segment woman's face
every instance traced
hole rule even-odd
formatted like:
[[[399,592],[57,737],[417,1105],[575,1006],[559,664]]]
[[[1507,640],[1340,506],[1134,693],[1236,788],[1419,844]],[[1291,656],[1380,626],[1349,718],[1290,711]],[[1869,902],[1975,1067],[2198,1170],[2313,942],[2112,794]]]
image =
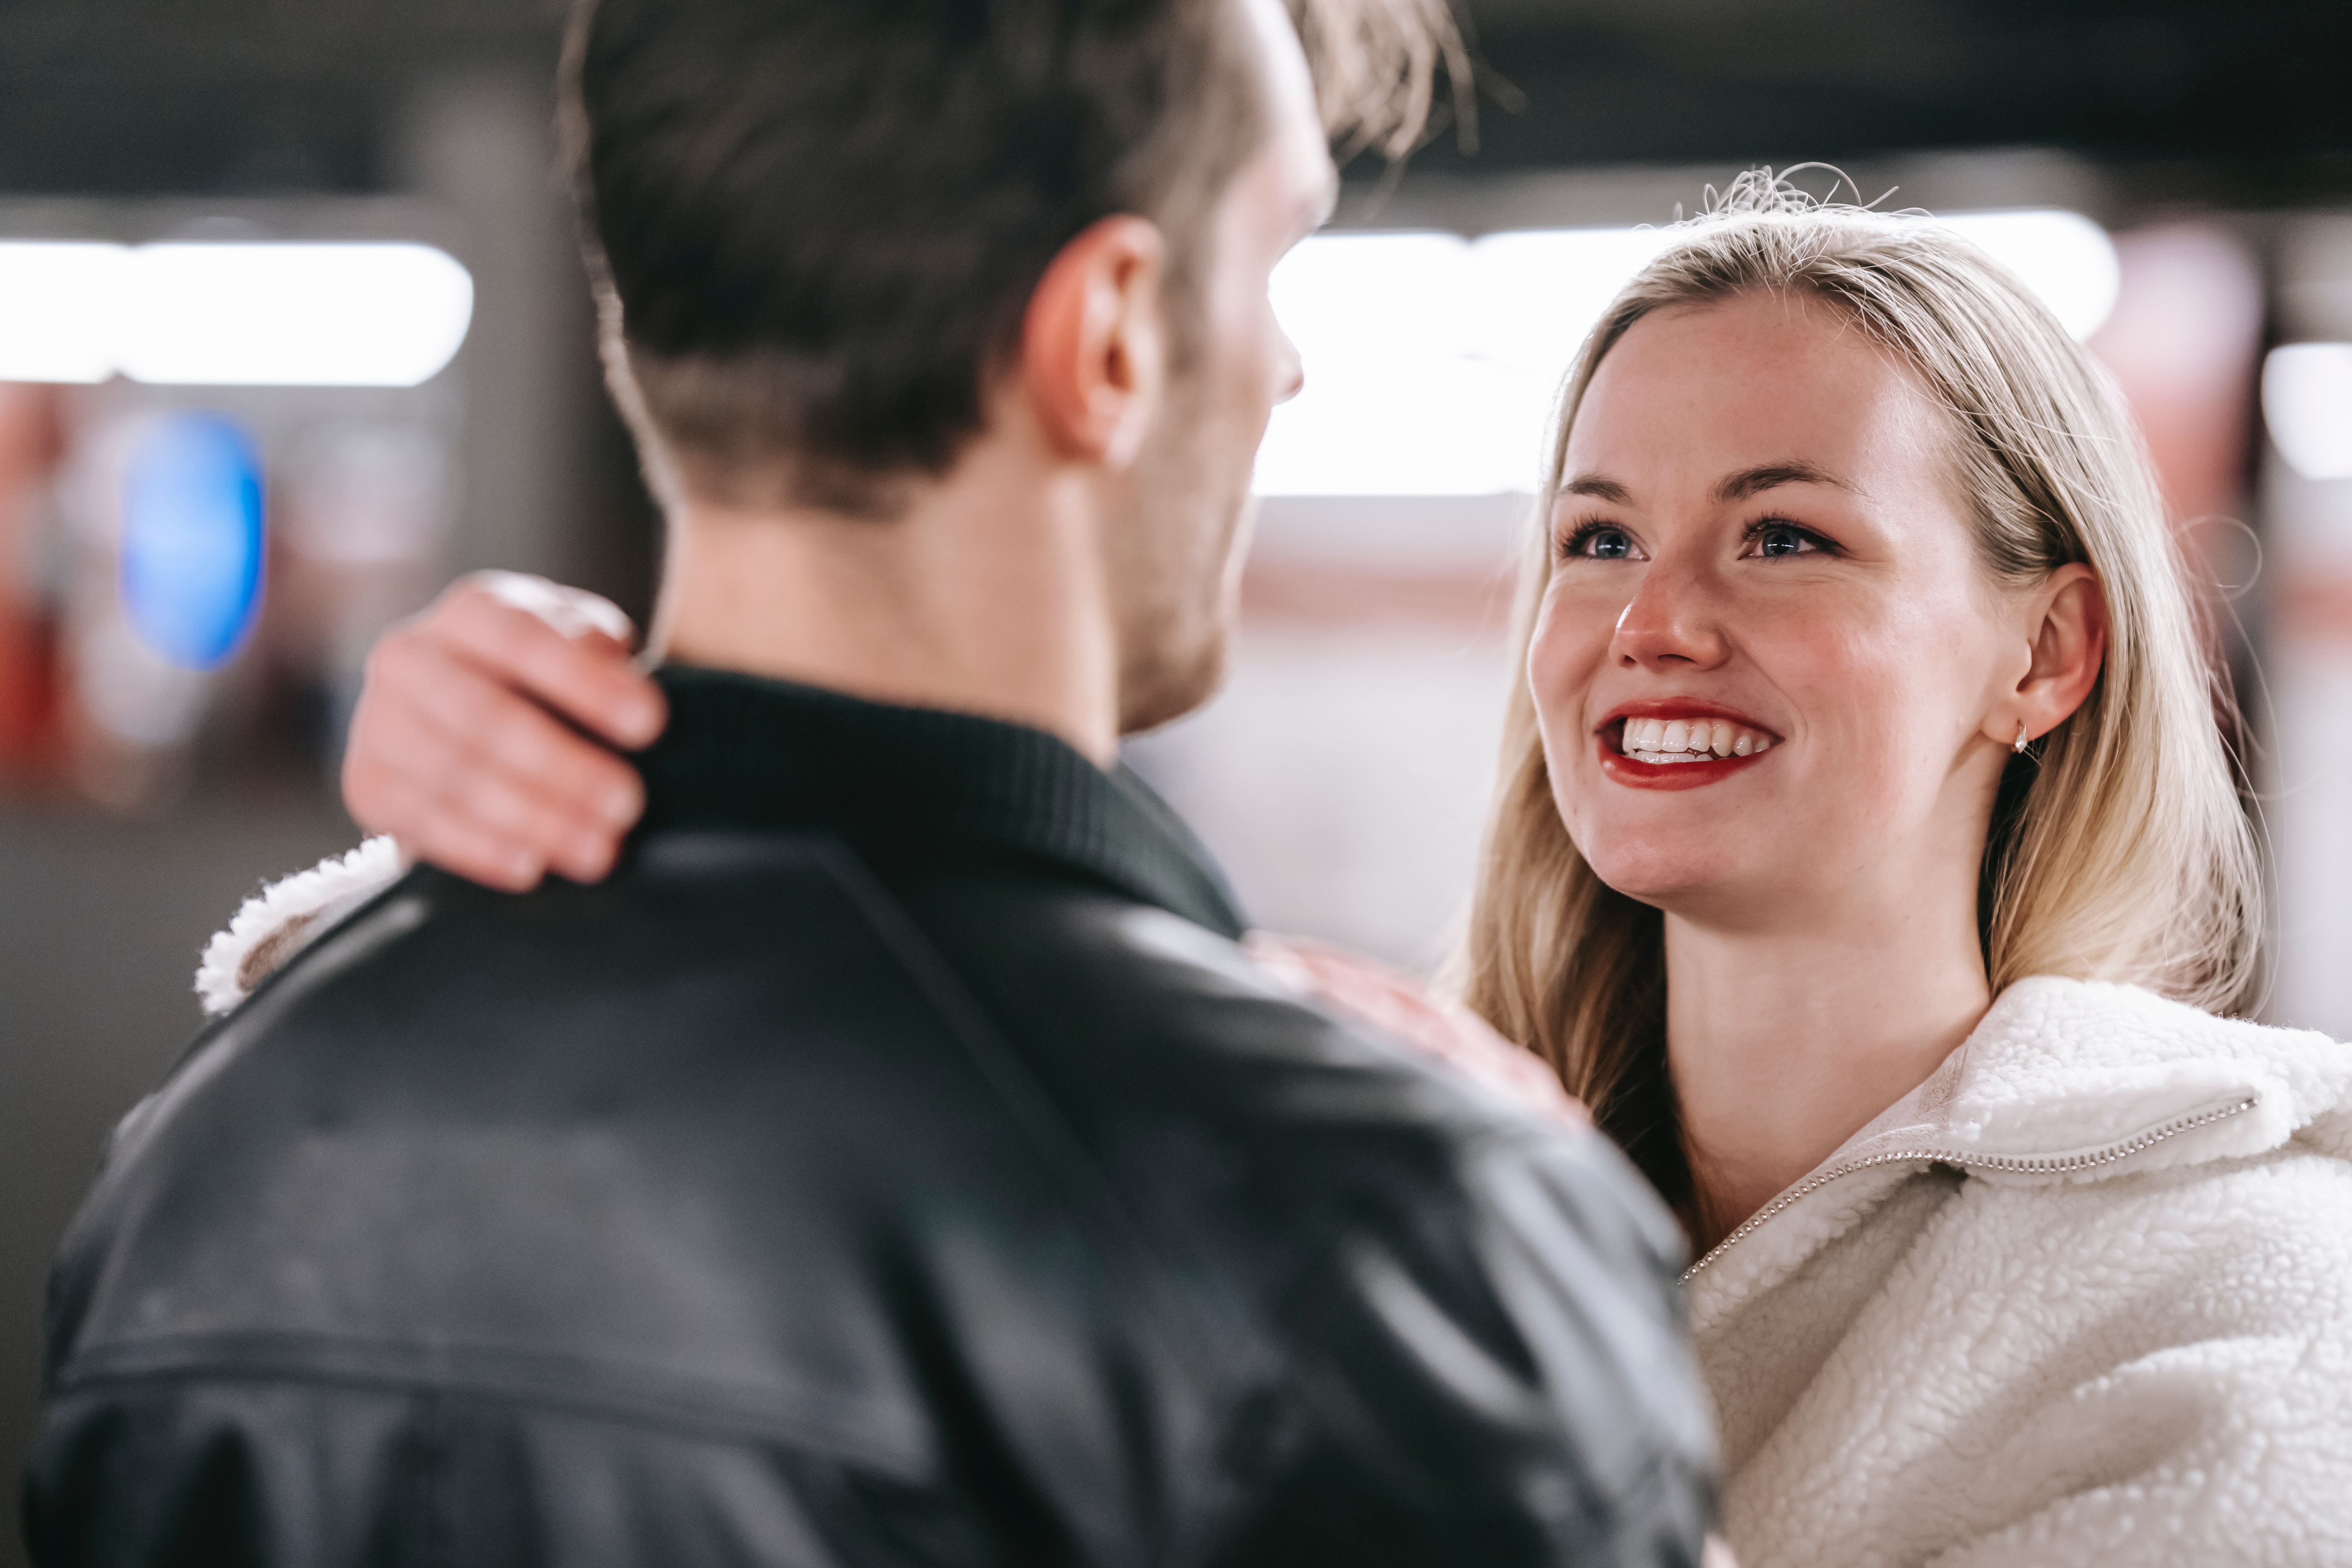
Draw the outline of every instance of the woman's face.
[[[1589,386],[1570,440],[1552,529],[1554,562],[1530,652],[1529,673],[1556,799],[1571,837],[1602,881],[1632,897],[1709,924],[1760,931],[1972,891],[2006,747],[1990,733],[2032,664],[2031,632],[1979,566],[1945,455],[1949,428],[1914,375],[1820,300],[1774,295],[1645,317],[1610,351]]]

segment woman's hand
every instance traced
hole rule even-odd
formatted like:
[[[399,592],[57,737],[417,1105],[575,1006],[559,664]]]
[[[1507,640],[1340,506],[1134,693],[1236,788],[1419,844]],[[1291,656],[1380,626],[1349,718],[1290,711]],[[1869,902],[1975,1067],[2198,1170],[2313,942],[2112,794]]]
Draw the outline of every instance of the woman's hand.
[[[1302,939],[1252,933],[1247,949],[1259,966],[1285,984],[1328,1008],[1358,1019],[1430,1053],[1486,1087],[1580,1125],[1591,1125],[1585,1108],[1565,1091],[1552,1069],[1535,1055],[1508,1042],[1469,1010],[1361,956]]]
[[[363,830],[394,836],[405,854],[490,887],[528,891],[551,869],[577,881],[596,881],[610,870],[622,838],[644,809],[642,784],[635,769],[604,745],[635,751],[653,742],[667,720],[662,693],[631,660],[634,628],[616,607],[597,596],[514,573],[481,573],[458,580],[423,613],[388,631],[370,654],[341,773],[345,805]]]

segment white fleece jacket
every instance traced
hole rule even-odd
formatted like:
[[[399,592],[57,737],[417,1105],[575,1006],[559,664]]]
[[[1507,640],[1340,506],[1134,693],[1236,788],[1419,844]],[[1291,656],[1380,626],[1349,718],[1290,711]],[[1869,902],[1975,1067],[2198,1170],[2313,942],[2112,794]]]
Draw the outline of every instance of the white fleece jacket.
[[[1939,1070],[1692,1268],[1687,1278],[1691,1320],[1724,1431],[1727,1532],[1746,1568],[1932,1563],[1937,1568],[2071,1568],[2074,1565],[2352,1564],[2352,1050],[2319,1036],[2221,1019],[2129,987],[2039,977],[2014,984]]]
[[[2012,985],[1940,1069],[1702,1260],[1686,1275],[1692,1326],[1723,1427],[1727,1530],[1744,1568],[2068,1568],[2242,1564],[2352,1565],[2352,1050],[2319,1036],[2221,1019],[2133,988],[2041,977]],[[387,840],[251,900],[207,950],[199,984],[208,1011],[226,1012],[267,974],[401,872]]]

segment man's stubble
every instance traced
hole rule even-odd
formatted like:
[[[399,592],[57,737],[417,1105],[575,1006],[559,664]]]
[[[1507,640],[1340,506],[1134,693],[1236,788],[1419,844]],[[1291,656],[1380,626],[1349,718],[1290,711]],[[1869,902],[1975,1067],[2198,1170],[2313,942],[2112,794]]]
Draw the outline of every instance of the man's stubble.
[[[1223,686],[1239,602],[1242,567],[1256,508],[1252,485],[1255,449],[1264,426],[1241,411],[1240,400],[1221,397],[1218,365],[1198,363],[1171,386],[1169,412],[1147,441],[1133,469],[1134,500],[1124,526],[1113,531],[1110,566],[1119,608],[1121,732],[1133,735],[1171,722],[1202,707]]]

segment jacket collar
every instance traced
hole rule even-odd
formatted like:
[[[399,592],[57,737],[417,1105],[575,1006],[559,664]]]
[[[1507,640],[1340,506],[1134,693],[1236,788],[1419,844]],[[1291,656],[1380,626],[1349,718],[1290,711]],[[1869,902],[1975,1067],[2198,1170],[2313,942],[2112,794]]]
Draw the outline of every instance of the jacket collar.
[[[2273,1149],[2352,1095],[2352,1051],[2321,1035],[2221,1017],[2133,986],[2043,976],[2019,982],[2003,992],[1974,1032],[1930,1078],[1850,1140],[1824,1166],[1905,1145],[1942,1149],[1971,1173],[2008,1182],[2083,1181],[2251,1155]]]
[[[866,852],[890,858],[979,852],[1045,862],[1236,939],[1244,922],[1219,870],[1174,813],[1127,768],[1107,773],[1063,742],[1039,730],[966,714],[866,701],[837,692],[719,670],[673,665],[655,673],[670,703],[671,720],[662,738],[637,760],[647,784],[647,809],[639,833],[697,828],[830,828]]]
[[[1929,1167],[1944,1164],[1987,1182],[2030,1186],[2089,1182],[2262,1155],[2300,1134],[2324,1152],[2352,1156],[2352,1050],[2321,1035],[2220,1017],[2133,986],[2039,976],[2007,988],[1969,1037],[1929,1078],[1866,1126],[1690,1270],[1692,1327],[1704,1334],[1857,1224],[1895,1189]]]

